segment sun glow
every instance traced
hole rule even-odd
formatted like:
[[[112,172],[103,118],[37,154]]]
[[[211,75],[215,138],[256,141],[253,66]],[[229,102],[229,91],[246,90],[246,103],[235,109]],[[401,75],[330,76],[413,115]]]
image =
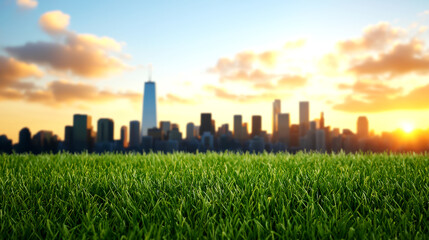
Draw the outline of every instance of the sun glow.
[[[413,131],[414,129],[414,125],[412,123],[408,122],[406,122],[402,123],[402,126],[401,126],[403,130],[405,133],[409,133]]]

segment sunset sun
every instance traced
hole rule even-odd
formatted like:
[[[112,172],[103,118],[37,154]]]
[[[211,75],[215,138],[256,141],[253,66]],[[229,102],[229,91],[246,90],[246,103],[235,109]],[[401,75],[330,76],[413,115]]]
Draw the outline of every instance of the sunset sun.
[[[404,124],[403,122],[401,126],[402,130],[406,133],[409,133],[413,131],[414,129],[414,125],[412,123],[408,122],[404,122]]]

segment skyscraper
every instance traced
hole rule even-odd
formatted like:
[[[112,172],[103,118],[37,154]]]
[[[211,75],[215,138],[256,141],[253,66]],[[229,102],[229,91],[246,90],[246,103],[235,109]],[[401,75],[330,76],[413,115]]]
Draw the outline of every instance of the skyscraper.
[[[278,99],[276,99],[273,103],[273,115],[272,122],[273,120],[272,131],[273,141],[277,141],[278,137],[278,115],[280,114],[281,110],[281,101]]]
[[[307,132],[309,129],[309,102],[305,101],[306,102],[299,102],[299,112],[300,132],[300,136],[305,136]]]
[[[200,136],[202,136],[204,132],[209,132],[213,134],[214,134],[214,127],[213,129],[212,124],[211,113],[201,113],[200,131]]]
[[[259,136],[261,133],[261,127],[262,117],[258,115],[254,115],[253,117],[252,115],[252,130],[251,137]]]
[[[143,110],[142,123],[142,127],[141,132],[142,136],[146,136],[147,134],[147,129],[157,127],[157,120],[156,99],[156,93],[155,82],[151,81],[151,79],[149,79],[146,83],[145,81],[144,89]]]
[[[290,117],[288,113],[284,113],[286,114],[278,114],[278,141],[288,146],[290,145]]]
[[[102,118],[98,120],[97,125],[97,142],[101,143],[113,142],[114,136],[114,123],[112,119]]]
[[[369,130],[369,126],[368,119],[367,120],[366,116],[359,116],[357,122],[357,135],[359,139],[368,137]]]
[[[31,150],[32,143],[31,140],[31,134],[30,130],[26,127],[22,129],[21,129],[19,133],[19,142],[18,146],[19,146],[18,152],[20,153],[25,152],[30,152]]]
[[[234,115],[233,120],[234,121],[233,125],[234,137],[236,139],[242,140],[243,139],[242,128],[242,116],[240,115]]]
[[[322,111],[321,114],[319,122],[319,128],[323,129],[324,127],[325,129],[325,123],[324,114]]]
[[[128,130],[127,126],[122,126],[120,130],[120,140],[122,147],[127,148],[128,146]]]
[[[73,117],[73,151],[78,152],[80,152],[86,150],[90,150],[92,129],[92,122],[91,124],[92,119],[90,115],[75,114]]]
[[[134,121],[130,121],[130,125],[129,142],[129,147],[134,148],[140,147],[141,139],[140,122],[136,120]]]
[[[172,130],[171,123],[170,121],[160,121],[160,129],[162,130],[164,137],[164,139],[168,139],[168,135],[169,131],[171,131]]]
[[[65,150],[70,151],[74,150],[73,149],[73,126],[65,126],[65,138],[64,140]]]
[[[315,133],[315,148],[317,151],[324,152],[326,151],[326,141],[325,130],[323,129],[317,129]]]
[[[190,122],[189,122],[186,127],[186,137],[188,140],[194,137],[194,123]]]

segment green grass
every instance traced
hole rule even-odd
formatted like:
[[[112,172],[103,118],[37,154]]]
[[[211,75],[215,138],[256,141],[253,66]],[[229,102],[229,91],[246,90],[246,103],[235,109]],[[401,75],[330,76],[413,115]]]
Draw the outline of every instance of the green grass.
[[[117,155],[113,154],[101,155],[84,154],[80,155],[61,154],[57,155],[0,155],[0,239],[29,238],[37,239],[54,238],[62,239],[91,238],[142,238],[193,239],[197,238],[236,239],[269,239],[274,238],[305,239],[314,238],[429,239],[429,155],[347,154],[325,155],[316,153],[243,155],[229,153],[177,154]]]

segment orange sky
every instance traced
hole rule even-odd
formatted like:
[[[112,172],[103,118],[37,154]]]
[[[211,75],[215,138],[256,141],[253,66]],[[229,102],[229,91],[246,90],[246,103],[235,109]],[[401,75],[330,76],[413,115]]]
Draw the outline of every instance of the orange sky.
[[[132,28],[122,32],[112,24],[113,37],[96,29],[104,29],[104,24],[96,25],[96,20],[87,22],[89,27],[85,28],[80,17],[83,13],[71,15],[77,11],[73,7],[57,8],[31,1],[30,5],[10,6],[20,8],[19,14],[8,12],[4,18],[14,19],[21,28],[16,35],[7,34],[9,28],[0,28],[0,34],[8,37],[0,42],[0,110],[3,114],[0,120],[0,134],[5,134],[16,143],[21,127],[29,127],[33,134],[40,130],[52,130],[63,139],[65,125],[72,125],[73,113],[84,113],[92,115],[94,127],[98,118],[113,118],[115,122],[115,138],[119,138],[119,128],[133,120],[141,120],[143,83],[147,78],[147,67],[152,61],[153,79],[157,84],[158,106],[158,120],[168,120],[179,124],[184,133],[186,122],[193,122],[198,126],[200,112],[212,112],[217,127],[226,122],[232,126],[233,114],[243,114],[243,120],[249,122],[252,115],[262,115],[263,129],[272,132],[272,102],[276,99],[282,99],[282,112],[290,112],[292,123],[298,123],[298,101],[310,101],[310,119],[318,118],[321,111],[325,112],[326,123],[332,127],[355,129],[358,116],[364,115],[368,117],[371,128],[377,133],[394,130],[406,124],[425,129],[429,128],[429,81],[427,77],[429,70],[428,27],[429,11],[417,11],[400,20],[386,16],[378,18],[376,13],[368,17],[372,22],[345,19],[352,27],[346,28],[342,22],[330,27],[337,29],[348,29],[324,34],[319,32],[319,28],[302,23],[299,34],[291,25],[285,25],[285,30],[272,24],[288,20],[282,15],[266,19],[261,16],[260,25],[253,25],[261,34],[243,32],[253,28],[246,26],[242,27],[243,33],[218,45],[198,34],[181,39],[180,34],[171,39],[152,30],[154,40],[143,35],[138,43],[127,35],[133,32]],[[225,31],[216,32],[214,24],[212,38],[234,35]],[[30,34],[25,34],[24,26],[37,32],[35,40]],[[178,52],[182,48],[189,48],[187,54],[164,54],[164,50],[171,53]],[[26,26],[20,19],[32,18],[32,25]],[[171,26],[165,26],[161,22],[157,25],[172,33]],[[201,44],[206,45],[203,51],[196,49]],[[240,20],[231,21],[231,25],[240,24]],[[399,15],[401,9],[398,5],[395,11]],[[286,4],[282,7],[299,7]],[[151,47],[157,49],[154,53],[150,52]],[[204,22],[211,23],[208,17]],[[189,26],[196,23],[188,22]]]

